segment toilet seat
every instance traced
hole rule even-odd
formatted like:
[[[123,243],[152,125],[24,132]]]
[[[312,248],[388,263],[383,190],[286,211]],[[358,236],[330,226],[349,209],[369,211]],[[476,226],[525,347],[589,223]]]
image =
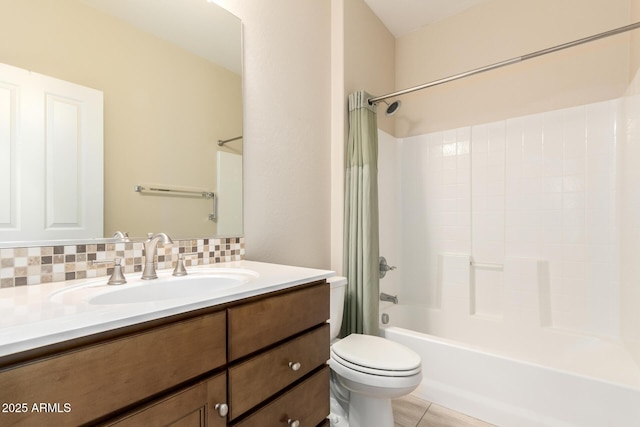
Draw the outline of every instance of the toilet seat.
[[[396,342],[375,336],[353,334],[335,343],[331,347],[329,364],[331,368],[337,375],[338,381],[350,391],[376,399],[389,399],[406,395],[415,389],[422,381],[421,359],[414,351]]]
[[[331,346],[331,359],[347,368],[366,374],[390,377],[408,377],[421,373],[421,359],[415,352],[395,342],[375,336],[356,334],[351,334]]]
[[[350,362],[338,356],[335,352],[331,351],[331,359],[334,363],[338,363],[346,368],[365,374],[388,377],[406,377],[415,375],[421,372],[421,368],[420,367],[410,370],[394,371],[377,369],[359,365]]]

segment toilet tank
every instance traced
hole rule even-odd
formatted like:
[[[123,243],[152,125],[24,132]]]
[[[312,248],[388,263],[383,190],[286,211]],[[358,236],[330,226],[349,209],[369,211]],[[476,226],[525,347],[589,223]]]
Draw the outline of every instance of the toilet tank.
[[[331,287],[330,294],[330,340],[333,341],[338,335],[340,331],[342,322],[344,307],[344,300],[347,282],[345,277],[336,276],[328,279],[327,280]]]

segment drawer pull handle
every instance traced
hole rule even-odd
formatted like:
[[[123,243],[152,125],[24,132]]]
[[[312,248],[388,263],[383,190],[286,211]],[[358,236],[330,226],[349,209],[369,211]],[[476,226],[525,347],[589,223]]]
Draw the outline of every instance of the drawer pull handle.
[[[298,371],[301,367],[301,363],[297,362],[289,362],[288,367],[293,371]]]
[[[288,425],[291,427],[298,427],[300,426],[300,422],[301,421],[297,420],[288,419]]]
[[[219,413],[217,414],[221,417],[223,417],[227,416],[228,412],[228,405],[224,403],[216,403],[214,409]]]

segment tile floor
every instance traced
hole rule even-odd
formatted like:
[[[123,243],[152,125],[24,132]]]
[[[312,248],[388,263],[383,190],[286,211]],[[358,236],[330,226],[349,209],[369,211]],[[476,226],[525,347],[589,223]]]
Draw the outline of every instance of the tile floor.
[[[420,399],[412,395],[393,400],[392,404],[395,422],[395,427],[493,427],[493,425],[471,417]]]

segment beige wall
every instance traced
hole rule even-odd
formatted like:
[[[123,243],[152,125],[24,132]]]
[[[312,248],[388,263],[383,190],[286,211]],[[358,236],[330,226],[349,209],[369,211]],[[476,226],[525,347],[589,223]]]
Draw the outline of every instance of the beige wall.
[[[640,68],[640,29],[636,29],[631,34],[630,53],[630,74],[629,78],[632,82],[634,78]],[[630,11],[631,17],[630,21],[633,23],[640,22],[640,0],[630,0]]]
[[[216,140],[240,135],[242,131],[242,77],[99,12],[77,0],[23,0],[1,3],[1,13],[5,18],[0,29],[0,62],[9,64],[104,91],[105,201],[105,233],[108,237],[117,229],[139,236],[149,232],[165,231],[175,237],[201,237],[215,234],[215,224],[207,219],[212,203],[201,199],[148,196],[133,193],[133,184],[157,184],[215,190]],[[225,149],[233,151],[235,146]]]
[[[344,93],[345,111],[348,94],[358,90],[364,90],[375,96],[382,95],[393,91],[395,82],[395,38],[366,4],[363,0],[345,0],[344,5],[344,70],[345,88]],[[386,105],[382,102],[379,106],[378,123],[379,128],[389,133],[393,132],[394,124],[393,119],[385,116]]]
[[[341,270],[344,184],[344,153],[347,129],[346,124],[347,94],[356,90],[366,90],[374,94],[385,93],[394,88],[395,40],[362,0],[317,0],[301,2],[294,0],[236,2],[232,0],[217,0],[221,5],[241,18],[244,24],[245,70],[245,228],[247,258]],[[394,122],[382,116],[379,123],[382,128],[391,130]]]
[[[395,79],[395,39],[373,12],[368,7],[363,0],[332,0],[332,96],[331,195],[331,269],[342,273],[343,261],[343,229],[345,152],[348,135],[348,94],[358,90],[364,90],[375,96],[393,91]],[[384,116],[384,104],[379,108],[378,127],[388,132],[393,132],[395,119]]]
[[[218,0],[219,4],[243,20],[245,93],[244,190],[246,259],[325,268],[330,267],[330,222],[331,72],[331,3],[326,0],[252,0],[248,1]]]
[[[403,107],[396,120],[396,137],[402,137],[467,125],[483,123],[516,116],[614,98],[623,94],[628,84],[629,36],[619,36],[549,55],[455,82],[417,92],[403,97]],[[533,2],[528,0],[492,0],[470,9],[463,13],[436,23],[398,39],[396,82],[397,88],[405,88],[424,83],[563,43],[628,24],[630,19],[629,0],[541,0]]]

